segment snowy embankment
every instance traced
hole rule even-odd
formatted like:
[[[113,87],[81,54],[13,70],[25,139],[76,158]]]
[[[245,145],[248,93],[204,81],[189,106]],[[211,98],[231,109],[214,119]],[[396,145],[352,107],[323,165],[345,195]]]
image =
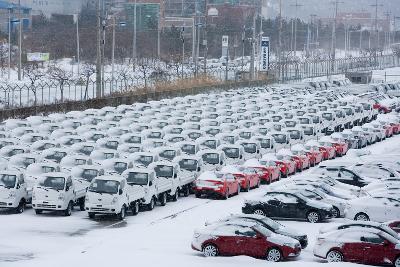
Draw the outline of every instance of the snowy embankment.
[[[307,233],[309,238],[309,245],[297,259],[287,262],[273,263],[248,257],[228,257],[206,258],[191,249],[190,245],[194,229],[203,225],[207,221],[212,221],[233,213],[240,213],[243,199],[261,194],[269,186],[265,185],[258,189],[233,197],[228,200],[219,200],[197,199],[193,196],[181,199],[177,202],[169,202],[166,207],[156,207],[154,211],[141,213],[137,216],[129,216],[122,222],[110,220],[106,221],[93,221],[88,219],[86,212],[75,211],[71,217],[64,217],[53,214],[36,216],[31,208],[22,214],[1,214],[2,229],[0,233],[0,267],[17,266],[64,267],[71,266],[103,266],[134,265],[150,267],[169,266],[181,267],[228,266],[280,266],[357,266],[350,263],[327,264],[313,256],[312,252],[315,242],[315,238],[320,228],[342,222],[346,219],[334,219],[326,223],[311,224],[306,222],[282,221],[281,223]],[[368,148],[373,154],[393,154],[400,150],[400,136],[396,136],[377,144],[373,145]],[[338,161],[351,160],[350,155]]]

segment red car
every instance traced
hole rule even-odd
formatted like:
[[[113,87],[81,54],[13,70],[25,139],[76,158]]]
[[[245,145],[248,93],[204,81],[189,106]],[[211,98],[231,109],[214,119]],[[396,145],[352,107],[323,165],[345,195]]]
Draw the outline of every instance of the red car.
[[[314,249],[314,255],[318,257],[326,259],[330,262],[341,262],[343,261],[363,264],[380,265],[391,265],[396,267],[400,267],[400,244],[399,240],[388,234],[378,229],[361,227],[359,228],[350,228],[342,230],[329,232],[319,235]]]
[[[306,153],[310,158],[311,167],[312,166],[314,166],[320,163],[325,159],[324,156],[324,152],[320,150],[321,149],[317,146],[305,145]],[[329,156],[328,154],[327,156]]]
[[[346,155],[349,148],[349,144],[345,142],[336,141],[331,138],[332,137],[327,136],[320,138],[320,145],[325,146],[329,146],[334,148],[336,153],[336,156],[341,156],[339,157]]]
[[[299,151],[294,151],[286,150],[288,151],[283,151],[284,154],[286,153],[288,157],[289,155],[293,161],[294,160],[296,163],[297,172],[301,172],[301,171],[310,167],[310,161],[308,156],[303,153]],[[282,151],[282,150],[279,152],[280,154]]]
[[[254,168],[258,170],[260,174],[260,180],[263,182],[268,184],[272,182],[280,180],[281,174],[281,168],[275,162],[275,161],[270,160],[266,160],[248,159],[243,165],[243,166],[250,167]]]
[[[287,167],[288,171],[287,175],[295,174],[297,170],[297,165],[298,163],[290,156],[276,155],[277,160],[276,163],[281,164],[285,164]]]
[[[388,222],[387,225],[392,229],[398,233],[400,233],[400,221],[390,221],[392,222]]]
[[[250,189],[259,187],[260,183],[260,177],[256,170],[254,168],[239,166],[231,165],[227,165],[229,166],[225,166],[221,169],[221,173],[230,174],[232,174],[238,181],[240,185],[240,189],[244,191],[249,191]]]
[[[336,151],[334,147],[332,146],[328,146],[322,145],[316,141],[310,141],[306,143],[305,147],[308,149],[308,148],[317,149],[322,153],[324,161],[325,160],[334,159],[336,156]]]
[[[221,197],[224,199],[228,199],[231,195],[239,194],[240,188],[239,181],[231,174],[226,174],[218,172],[207,171],[203,173],[196,179],[194,188],[193,188],[196,197],[200,197],[203,195]]]
[[[284,159],[278,159],[275,154],[269,153],[270,154],[266,154],[262,157],[262,161],[272,161],[280,168],[281,176],[282,177],[286,178],[290,174],[294,173],[296,165],[295,162],[286,160]]]
[[[194,250],[203,252],[206,257],[225,256],[237,256],[242,255],[265,259],[269,261],[277,262],[286,259],[298,256],[301,251],[301,247],[299,241],[287,236],[281,235],[273,232],[259,224],[250,222],[241,224],[230,224],[229,223],[213,224],[208,226],[200,230],[195,231],[191,245]]]

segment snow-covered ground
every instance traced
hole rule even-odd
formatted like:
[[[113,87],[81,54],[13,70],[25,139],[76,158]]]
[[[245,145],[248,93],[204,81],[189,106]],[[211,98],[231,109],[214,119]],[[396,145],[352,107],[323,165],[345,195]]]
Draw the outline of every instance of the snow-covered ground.
[[[0,266],[38,266],[42,267],[83,266],[139,266],[148,267],[171,266],[179,267],[230,266],[287,266],[350,266],[350,263],[328,264],[314,257],[312,252],[316,235],[321,227],[341,223],[345,219],[335,219],[330,222],[324,223],[312,224],[305,222],[283,221],[282,223],[309,234],[309,245],[297,259],[288,262],[272,263],[248,257],[228,257],[206,258],[191,249],[190,245],[194,228],[203,226],[206,221],[212,221],[233,213],[240,213],[243,199],[261,194],[268,185],[264,185],[259,189],[233,197],[228,200],[219,200],[197,199],[192,196],[180,199],[176,202],[169,202],[166,207],[156,207],[152,212],[143,212],[136,216],[129,216],[122,223],[112,219],[92,221],[88,219],[86,212],[75,211],[71,217],[64,217],[53,214],[35,215],[32,209],[28,209],[25,213],[16,215],[12,214],[0,214],[1,229],[0,234]],[[400,148],[400,136],[396,136],[368,148],[373,154],[396,153]]]

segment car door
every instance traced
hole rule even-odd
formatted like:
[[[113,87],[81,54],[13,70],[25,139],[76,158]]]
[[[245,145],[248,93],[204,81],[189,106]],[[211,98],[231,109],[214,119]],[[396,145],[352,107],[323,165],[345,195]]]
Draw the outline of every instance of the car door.
[[[281,203],[279,199],[281,198],[279,193],[275,193],[271,194],[267,194],[263,206],[267,216],[272,217],[282,217],[283,213],[281,211]]]
[[[281,216],[284,218],[298,218],[299,214],[298,207],[299,209],[299,200],[296,196],[291,194],[286,193],[280,195],[280,199],[281,203],[280,210]]]
[[[244,255],[259,258],[260,258],[264,257],[266,252],[267,242],[264,235],[254,230],[255,229],[248,228],[243,234],[244,240],[243,238],[242,255]]]
[[[218,248],[221,255],[228,256],[241,255],[241,249],[237,242],[240,239],[236,233],[237,229],[238,231],[238,226],[230,225],[223,225],[218,227],[214,230],[215,234],[214,242],[215,242]]]
[[[361,262],[363,261],[365,257],[364,252],[364,244],[361,240],[361,238],[365,232],[363,232],[359,230],[355,230],[353,231],[343,232],[339,238],[339,240],[343,240],[342,247],[341,247],[343,255],[345,260],[351,262]]]
[[[362,263],[369,264],[379,265],[385,263],[385,257],[387,256],[385,252],[386,246],[385,239],[378,235],[373,233],[364,233],[361,238],[361,242],[363,242],[364,248],[363,246],[365,256],[363,259]]]

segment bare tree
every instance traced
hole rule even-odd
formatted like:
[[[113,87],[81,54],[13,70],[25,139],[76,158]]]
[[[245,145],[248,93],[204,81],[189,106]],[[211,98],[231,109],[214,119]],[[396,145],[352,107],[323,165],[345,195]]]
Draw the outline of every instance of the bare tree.
[[[96,71],[95,67],[93,64],[89,63],[85,63],[83,66],[81,73],[81,75],[85,80],[85,89],[84,100],[86,100],[88,95],[88,88],[90,80],[90,78]]]
[[[142,75],[143,81],[144,79],[144,84],[145,88],[147,88],[149,75],[151,68],[147,59],[142,59],[138,62],[138,66],[140,71]]]
[[[118,77],[122,79],[124,82],[124,90],[127,90],[128,86],[128,80],[131,76],[129,75],[131,71],[130,66],[126,65],[122,65],[117,71]]]
[[[2,71],[2,75],[3,77],[4,73],[8,56],[8,47],[3,43],[4,44],[0,44],[0,67]]]
[[[59,86],[61,95],[61,102],[65,101],[64,100],[64,85],[66,81],[69,81],[72,75],[73,74],[68,71],[62,69],[62,68],[54,66],[50,66],[52,67],[49,67],[48,72],[47,72],[50,78],[57,80],[59,82]]]
[[[30,85],[29,87],[32,92],[33,92],[34,96],[34,104],[36,107],[37,103],[37,89],[36,82],[42,79],[45,75],[45,73],[43,69],[36,66],[32,64],[29,64],[24,66],[24,73],[26,77],[30,80]],[[28,91],[28,102],[29,100],[29,89]]]

